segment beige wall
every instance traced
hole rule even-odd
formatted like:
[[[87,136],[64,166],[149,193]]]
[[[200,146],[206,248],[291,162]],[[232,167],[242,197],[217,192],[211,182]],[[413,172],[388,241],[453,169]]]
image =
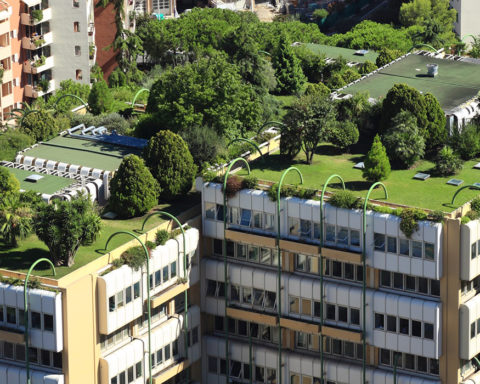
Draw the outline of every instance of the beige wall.
[[[480,35],[480,24],[478,21],[480,14],[480,0],[450,0],[450,4],[457,10],[458,14],[457,21],[454,26],[455,27],[455,31],[461,39],[466,35],[471,34],[475,36]],[[473,38],[469,37],[463,40],[468,43],[472,42]]]

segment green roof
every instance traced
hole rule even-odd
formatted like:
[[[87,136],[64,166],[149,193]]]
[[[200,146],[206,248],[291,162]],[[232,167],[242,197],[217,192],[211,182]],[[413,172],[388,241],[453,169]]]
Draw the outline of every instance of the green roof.
[[[20,188],[27,191],[33,191],[44,194],[52,194],[72,184],[76,180],[61,177],[43,174],[38,174],[43,177],[35,182],[31,182],[24,180],[29,176],[37,174],[37,173],[20,169],[10,168],[6,168],[20,181]]]
[[[454,206],[450,204],[454,193],[463,186],[480,182],[480,169],[472,168],[479,160],[465,161],[463,170],[454,176],[448,177],[436,177],[432,176],[424,181],[412,178],[418,172],[432,174],[433,163],[426,160],[421,160],[412,169],[402,170],[393,170],[388,178],[383,182],[387,188],[389,196],[387,202],[414,207],[449,212],[480,194],[478,190],[465,189],[459,194]],[[252,174],[257,176],[259,180],[278,182],[283,172],[290,166],[296,166],[301,172],[304,179],[303,187],[321,190],[326,179],[333,174],[338,174],[344,179],[347,189],[353,191],[356,196],[365,197],[372,183],[365,180],[362,176],[362,170],[354,168],[355,163],[363,161],[365,154],[358,152],[347,154],[339,154],[337,149],[330,144],[319,145],[312,165],[305,164],[303,152],[293,160],[277,153],[265,157],[265,164],[260,160],[251,163]],[[285,179],[284,184],[299,184],[298,175],[294,172],[290,172]],[[464,180],[463,184],[457,187],[446,183],[453,178]],[[383,200],[383,191],[379,190],[372,193],[371,198]],[[335,188],[339,188],[338,179],[333,179],[332,183]],[[241,170],[238,175],[246,175],[246,170]],[[336,190],[331,188],[327,190]]]
[[[24,155],[34,157],[51,160],[105,170],[112,171],[116,170],[125,156],[132,153],[139,155],[140,151],[133,149],[91,140],[74,138],[70,137],[59,136],[55,138],[39,145],[34,148],[24,152]]]
[[[359,92],[368,91],[371,97],[378,99],[384,98],[390,89],[397,83],[404,83],[411,86],[424,93],[431,92],[437,99],[446,113],[454,109],[475,96],[480,90],[480,65],[466,62],[442,59],[438,59],[420,55],[412,54],[363,80],[342,90],[341,93],[354,94]],[[435,78],[427,76],[427,64],[439,64],[438,74]]]
[[[362,63],[366,61],[372,61],[374,64],[378,55],[375,51],[369,51],[364,55],[359,55],[355,54],[356,50],[345,48],[318,44],[314,44],[309,43],[303,45],[310,50],[315,53],[323,53],[328,58],[336,59],[341,56],[350,62],[357,62]]]

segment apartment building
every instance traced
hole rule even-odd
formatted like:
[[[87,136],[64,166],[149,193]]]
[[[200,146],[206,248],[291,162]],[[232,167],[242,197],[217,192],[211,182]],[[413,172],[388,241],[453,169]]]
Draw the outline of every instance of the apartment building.
[[[288,383],[301,384],[393,383],[395,374],[397,383],[424,384],[480,383],[479,343],[480,325],[478,304],[480,245],[480,227],[477,220],[461,225],[461,210],[446,216],[443,223],[423,220],[410,238],[400,230],[400,217],[367,210],[365,214],[366,232],[363,236],[363,210],[336,208],[325,201],[321,220],[319,201],[290,197],[281,199],[279,209],[263,189],[244,189],[228,199],[225,211],[222,185],[198,178],[196,188],[202,192],[202,221],[204,252],[201,264],[201,309],[205,313],[202,370],[202,382],[207,383]],[[277,242],[278,219],[280,224],[280,234]],[[228,224],[224,232],[224,213]],[[226,241],[225,259],[222,246]]]
[[[150,243],[149,264],[135,269],[126,264],[120,265],[113,262],[126,250],[139,244],[135,239],[127,242],[58,279],[44,277],[39,279],[42,287],[28,290],[28,303],[30,374],[32,384],[145,384],[151,376],[153,383],[200,382],[200,367],[202,335],[199,290],[199,229],[184,226],[185,241],[179,230],[162,245],[155,246]],[[16,272],[1,270],[3,278],[0,284],[0,384],[22,384],[26,383],[24,304],[24,288],[7,281],[5,277],[26,277]],[[153,241],[159,229],[171,229],[171,222],[165,222],[138,237],[142,242]],[[191,225],[199,226],[198,207],[179,215],[179,219]],[[149,328],[148,309],[150,304],[151,315]],[[122,239],[129,241],[131,237],[123,235]]]
[[[475,0],[450,0],[450,4],[457,12],[457,17],[456,21],[454,25],[454,29],[456,33],[463,42],[470,43],[473,41],[472,37],[467,35],[480,36],[480,27],[478,24],[478,17],[480,14],[480,3]]]

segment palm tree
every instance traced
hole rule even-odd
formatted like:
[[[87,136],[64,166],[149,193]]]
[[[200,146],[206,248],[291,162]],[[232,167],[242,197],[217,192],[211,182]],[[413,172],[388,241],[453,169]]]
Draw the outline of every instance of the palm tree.
[[[4,199],[0,208],[0,232],[6,244],[10,245],[12,247],[18,247],[18,238],[25,238],[33,231],[33,213],[31,207],[21,202],[18,194],[9,196]]]

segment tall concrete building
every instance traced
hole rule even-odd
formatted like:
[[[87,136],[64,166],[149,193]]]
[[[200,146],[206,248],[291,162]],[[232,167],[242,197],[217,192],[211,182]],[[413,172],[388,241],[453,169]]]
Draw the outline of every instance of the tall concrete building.
[[[465,36],[469,35],[480,36],[480,24],[478,23],[478,19],[480,16],[480,2],[476,0],[450,0],[450,3],[453,8],[457,10],[457,19],[454,26],[455,31],[459,38],[463,40]],[[471,43],[473,40],[471,36],[467,36],[464,41],[467,43]]]

